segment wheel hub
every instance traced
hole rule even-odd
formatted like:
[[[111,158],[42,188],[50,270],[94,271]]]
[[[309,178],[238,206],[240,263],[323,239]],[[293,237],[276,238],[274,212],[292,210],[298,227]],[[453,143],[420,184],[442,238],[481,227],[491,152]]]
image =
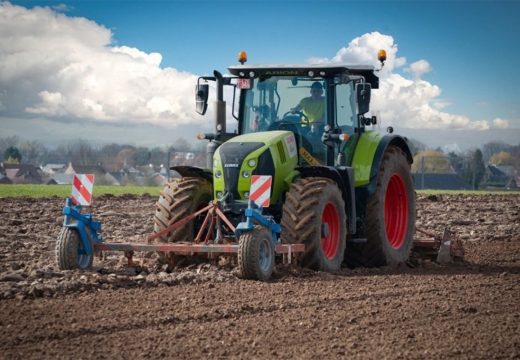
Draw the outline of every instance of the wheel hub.
[[[329,259],[334,259],[337,254],[340,242],[340,223],[338,211],[334,203],[328,202],[326,205],[322,214],[321,237],[321,244],[324,255]]]
[[[409,213],[408,202],[408,195],[403,177],[398,173],[394,173],[390,178],[387,186],[384,209],[385,213],[385,226],[387,238],[390,245],[395,249],[399,249],[404,244],[407,233]]]

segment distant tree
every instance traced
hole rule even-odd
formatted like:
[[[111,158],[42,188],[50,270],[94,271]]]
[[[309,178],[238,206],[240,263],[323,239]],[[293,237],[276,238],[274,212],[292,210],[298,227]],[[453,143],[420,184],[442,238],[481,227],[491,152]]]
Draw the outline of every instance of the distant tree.
[[[154,165],[162,165],[160,164],[166,165],[168,159],[167,158],[167,151],[159,147],[155,147],[150,150],[150,162]]]
[[[40,142],[36,140],[29,141],[25,141],[20,144],[20,151],[24,160],[24,162],[35,165],[42,165],[47,163],[48,149]]]
[[[505,151],[509,152],[511,147],[511,146],[505,143],[501,142],[490,142],[483,145],[482,150],[483,158],[485,162],[489,162],[490,158],[495,154],[500,152]]]
[[[12,137],[8,137],[0,138],[0,154],[4,154],[6,150],[10,147],[14,147],[19,148],[20,139],[16,136],[10,136]]]
[[[412,166],[412,172],[417,173],[450,173],[452,172],[449,159],[446,155],[441,152],[433,150],[427,150],[419,153],[415,155],[414,160]]]
[[[97,152],[92,146],[89,142],[83,139],[79,139],[69,143],[66,147],[66,152],[69,160],[78,165],[94,165],[98,163]]]
[[[495,154],[491,156],[490,160],[489,158],[489,163],[495,165],[514,165],[515,161],[514,157],[508,152],[502,151],[500,152]]]
[[[464,156],[458,154],[454,152],[448,152],[448,157],[451,167],[457,174],[461,175],[463,174],[464,166],[464,160],[465,162]]]
[[[120,169],[123,168],[125,169],[132,166],[135,166],[135,158],[134,160],[135,153],[135,149],[129,147],[121,150],[117,155],[115,161],[118,165]]]
[[[177,138],[172,144],[173,148],[177,151],[186,152],[190,152],[191,150],[191,144],[184,138]]]
[[[20,163],[22,159],[22,156],[18,148],[13,146],[9,146],[4,152],[3,160],[9,163]]]
[[[485,175],[485,164],[483,158],[482,150],[478,149],[473,152],[470,152],[468,160],[465,166],[464,175],[465,180],[476,190],[479,189],[480,184],[483,179]]]
[[[139,166],[148,166],[151,162],[151,154],[149,149],[144,147],[138,147],[136,150],[134,157],[136,165]]]

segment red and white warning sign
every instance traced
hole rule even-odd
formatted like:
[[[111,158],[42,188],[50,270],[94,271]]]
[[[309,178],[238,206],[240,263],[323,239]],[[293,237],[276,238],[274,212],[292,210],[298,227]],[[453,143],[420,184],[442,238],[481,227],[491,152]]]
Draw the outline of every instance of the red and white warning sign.
[[[272,182],[272,176],[252,175],[251,179],[250,198],[260,207],[269,207],[270,201],[271,190]]]
[[[94,174],[75,174],[73,178],[72,189],[72,199],[75,204],[85,206],[90,206],[92,199],[92,194],[94,182]]]

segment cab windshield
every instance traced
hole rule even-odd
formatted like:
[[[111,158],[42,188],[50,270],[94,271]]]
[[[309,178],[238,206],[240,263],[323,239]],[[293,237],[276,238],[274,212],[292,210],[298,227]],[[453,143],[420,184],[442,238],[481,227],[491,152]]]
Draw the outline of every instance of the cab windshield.
[[[240,134],[263,131],[284,130],[293,132],[299,145],[301,157],[322,164],[327,164],[327,148],[320,139],[326,124],[352,135],[357,122],[355,114],[355,101],[352,82],[343,83],[340,78],[336,79],[273,76],[265,79],[245,79],[245,86],[241,87],[242,114]],[[332,109],[335,114],[328,114],[327,104],[333,103]],[[330,96],[336,97],[331,101],[327,101]],[[331,93],[329,89],[335,90]]]
[[[247,133],[260,131],[275,130],[280,126],[280,122],[291,122],[299,125],[308,126],[312,125],[322,127],[326,124],[327,116],[327,88],[325,79],[315,78],[279,77],[271,77],[265,80],[257,79],[252,79],[249,88],[245,92],[245,99],[243,115],[241,133]]]

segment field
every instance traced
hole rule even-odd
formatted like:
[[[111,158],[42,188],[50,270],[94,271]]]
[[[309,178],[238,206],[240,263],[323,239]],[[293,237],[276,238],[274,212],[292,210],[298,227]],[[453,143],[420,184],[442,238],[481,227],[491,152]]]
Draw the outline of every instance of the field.
[[[343,270],[335,274],[320,273],[288,266],[278,266],[273,280],[265,283],[238,279],[232,267],[203,264],[168,273],[156,264],[155,254],[138,256],[139,268],[127,268],[121,254],[114,253],[95,260],[93,272],[57,271],[54,255],[55,240],[60,230],[62,197],[7,197],[0,189],[0,358],[12,359],[79,358],[329,358],[377,359],[396,358],[434,358],[508,359],[520,357],[520,194],[454,194],[420,193],[418,197],[418,226],[438,234],[448,225],[464,243],[467,258],[463,264],[440,265],[424,260],[393,268]],[[151,230],[156,193],[149,195],[114,195],[98,193],[92,210],[102,222],[106,241],[142,241]]]

